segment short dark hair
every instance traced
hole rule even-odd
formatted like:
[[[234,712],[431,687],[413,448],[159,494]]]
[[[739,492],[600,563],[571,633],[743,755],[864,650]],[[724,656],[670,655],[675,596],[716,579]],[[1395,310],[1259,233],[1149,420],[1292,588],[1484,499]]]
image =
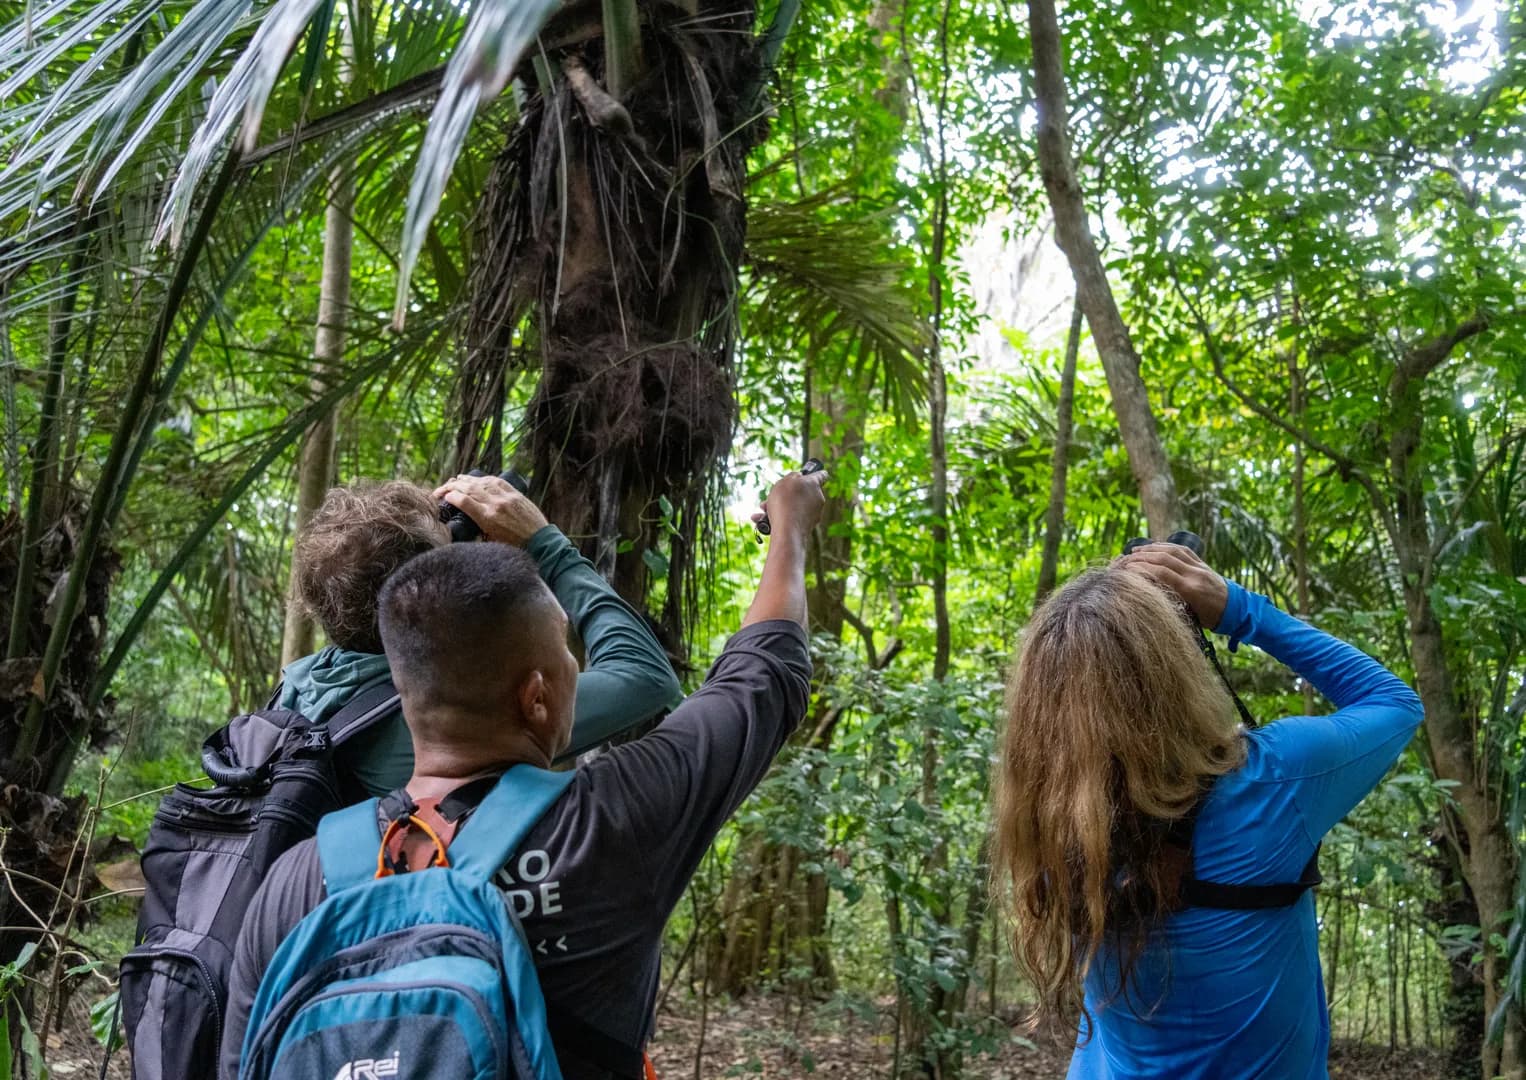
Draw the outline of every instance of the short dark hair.
[[[378,595],[385,580],[409,559],[448,542],[448,533],[438,519],[438,505],[427,492],[412,483],[393,481],[332,488],[296,540],[294,569],[299,597],[333,643],[345,649],[375,653],[383,651],[377,620]]]
[[[506,669],[495,649],[519,640],[536,626],[528,611],[539,603],[555,604],[553,596],[541,581],[534,558],[521,549],[498,543],[451,544],[419,555],[397,570],[382,588],[379,606],[380,633],[394,678],[405,699],[424,697],[437,704],[454,704],[470,709],[485,704],[484,697],[503,690],[519,673]]]

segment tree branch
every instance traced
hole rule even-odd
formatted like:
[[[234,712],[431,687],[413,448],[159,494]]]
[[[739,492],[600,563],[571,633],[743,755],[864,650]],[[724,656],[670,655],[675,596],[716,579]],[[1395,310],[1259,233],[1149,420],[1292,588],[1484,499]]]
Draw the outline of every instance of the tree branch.
[[[879,669],[879,663],[874,642],[873,630],[856,614],[844,604],[842,608],[842,615],[845,621],[857,631],[861,638],[866,649],[868,662],[871,668]]]
[[[1375,510],[1392,537],[1395,528],[1381,492],[1369,474],[1357,465],[1354,460],[1299,426],[1295,425],[1253,397],[1228,375],[1224,354],[1200,309],[1188,297],[1179,279],[1172,275],[1176,291],[1196,323],[1212,362],[1216,377],[1239,401],[1257,415],[1330,460],[1342,478],[1355,481],[1367,492]]]
[[[1391,395],[1396,398],[1408,381],[1425,378],[1447,359],[1453,349],[1463,341],[1482,333],[1490,327],[1490,318],[1482,313],[1476,313],[1448,331],[1439,334],[1405,350],[1398,365],[1391,388]]]
[[[1071,148],[1061,35],[1054,0],[1027,0],[1035,82],[1038,165],[1055,223],[1055,239],[1066,258],[1106,377],[1119,430],[1152,535],[1165,535],[1179,527],[1185,517],[1141,371],[1141,360],[1115,300],[1090,223]]]
[[[817,748],[824,748],[824,743],[850,705],[845,702],[829,708],[814,730],[806,745]],[[881,654],[871,662],[871,670],[882,671],[900,654],[904,647],[904,641],[898,637],[892,639]],[[848,620],[857,628],[862,625],[855,615]]]

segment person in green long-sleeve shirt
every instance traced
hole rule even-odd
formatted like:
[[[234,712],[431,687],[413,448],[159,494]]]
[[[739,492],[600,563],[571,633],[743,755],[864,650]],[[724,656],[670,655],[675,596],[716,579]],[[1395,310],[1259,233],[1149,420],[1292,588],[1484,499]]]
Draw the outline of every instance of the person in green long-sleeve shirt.
[[[391,678],[377,626],[377,597],[386,578],[411,557],[450,542],[449,532],[437,517],[440,500],[464,510],[482,529],[484,540],[522,547],[535,559],[541,576],[567,614],[584,647],[587,662],[576,683],[572,740],[567,756],[584,752],[676,705],[683,695],[665,653],[641,616],[625,603],[559,529],[548,523],[535,504],[496,477],[457,476],[433,492],[403,481],[333,488],[297,539],[294,567],[298,595],[328,636],[330,645],[285,667],[277,702],[322,725],[358,695]],[[413,769],[413,748],[399,708],[338,748],[335,761],[342,778],[369,795],[385,795],[406,783]],[[462,639],[459,647],[470,652],[475,643]]]

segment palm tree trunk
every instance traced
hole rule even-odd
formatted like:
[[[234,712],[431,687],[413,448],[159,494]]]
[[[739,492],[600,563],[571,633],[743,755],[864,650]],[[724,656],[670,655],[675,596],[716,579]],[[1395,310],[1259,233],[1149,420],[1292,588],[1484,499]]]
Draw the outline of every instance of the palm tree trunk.
[[[730,447],[735,414],[732,368],[738,268],[745,231],[745,155],[764,133],[755,90],[767,64],[752,33],[756,6],[748,0],[695,0],[692,17],[675,18],[672,6],[645,0],[606,0],[597,25],[569,5],[544,30],[542,40],[562,42],[539,56],[518,125],[492,171],[478,217],[480,233],[473,255],[457,468],[476,464],[483,433],[501,407],[502,369],[531,369],[540,375],[516,458],[528,465],[543,511],[597,561],[622,596],[640,609],[655,577],[667,577],[660,633],[670,650],[679,651],[693,601],[689,581],[722,497],[712,471]]]
[[[32,452],[32,471],[22,535],[19,541],[18,563],[4,657],[8,661],[31,653],[31,617],[39,606],[35,601],[36,572],[46,506],[49,502],[57,466],[59,421],[64,408],[62,391],[64,368],[69,350],[69,339],[81,284],[81,271],[89,240],[83,234],[75,242],[65,269],[65,289],[51,328],[46,382],[40,403],[38,431]]]

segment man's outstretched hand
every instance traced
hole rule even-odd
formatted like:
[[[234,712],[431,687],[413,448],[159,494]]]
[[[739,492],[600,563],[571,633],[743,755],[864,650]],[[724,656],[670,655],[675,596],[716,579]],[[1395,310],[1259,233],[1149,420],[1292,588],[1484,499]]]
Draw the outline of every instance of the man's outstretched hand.
[[[822,488],[827,474],[823,469],[807,474],[791,472],[777,481],[766,497],[760,510],[751,516],[755,525],[766,517],[775,532],[786,529],[796,528],[802,537],[808,534],[820,520],[825,500]]]
[[[498,476],[481,476],[459,475],[447,481],[434,491],[434,496],[463,511],[476,523],[487,539],[522,547],[548,522],[538,507],[530,500]]]
[[[1133,553],[1121,557],[1118,562],[1124,570],[1140,574],[1175,593],[1194,614],[1204,628],[1217,629],[1224,613],[1228,598],[1228,588],[1224,579],[1210,568],[1195,552],[1182,545],[1167,543],[1153,543],[1137,548]]]
[[[793,620],[805,627],[807,618],[804,578],[806,539],[820,519],[825,500],[823,488],[827,473],[823,470],[808,474],[791,473],[780,479],[769,492],[760,514],[754,515],[754,522],[766,512],[772,526],[768,550],[757,594],[743,621],[744,626],[775,619]]]

